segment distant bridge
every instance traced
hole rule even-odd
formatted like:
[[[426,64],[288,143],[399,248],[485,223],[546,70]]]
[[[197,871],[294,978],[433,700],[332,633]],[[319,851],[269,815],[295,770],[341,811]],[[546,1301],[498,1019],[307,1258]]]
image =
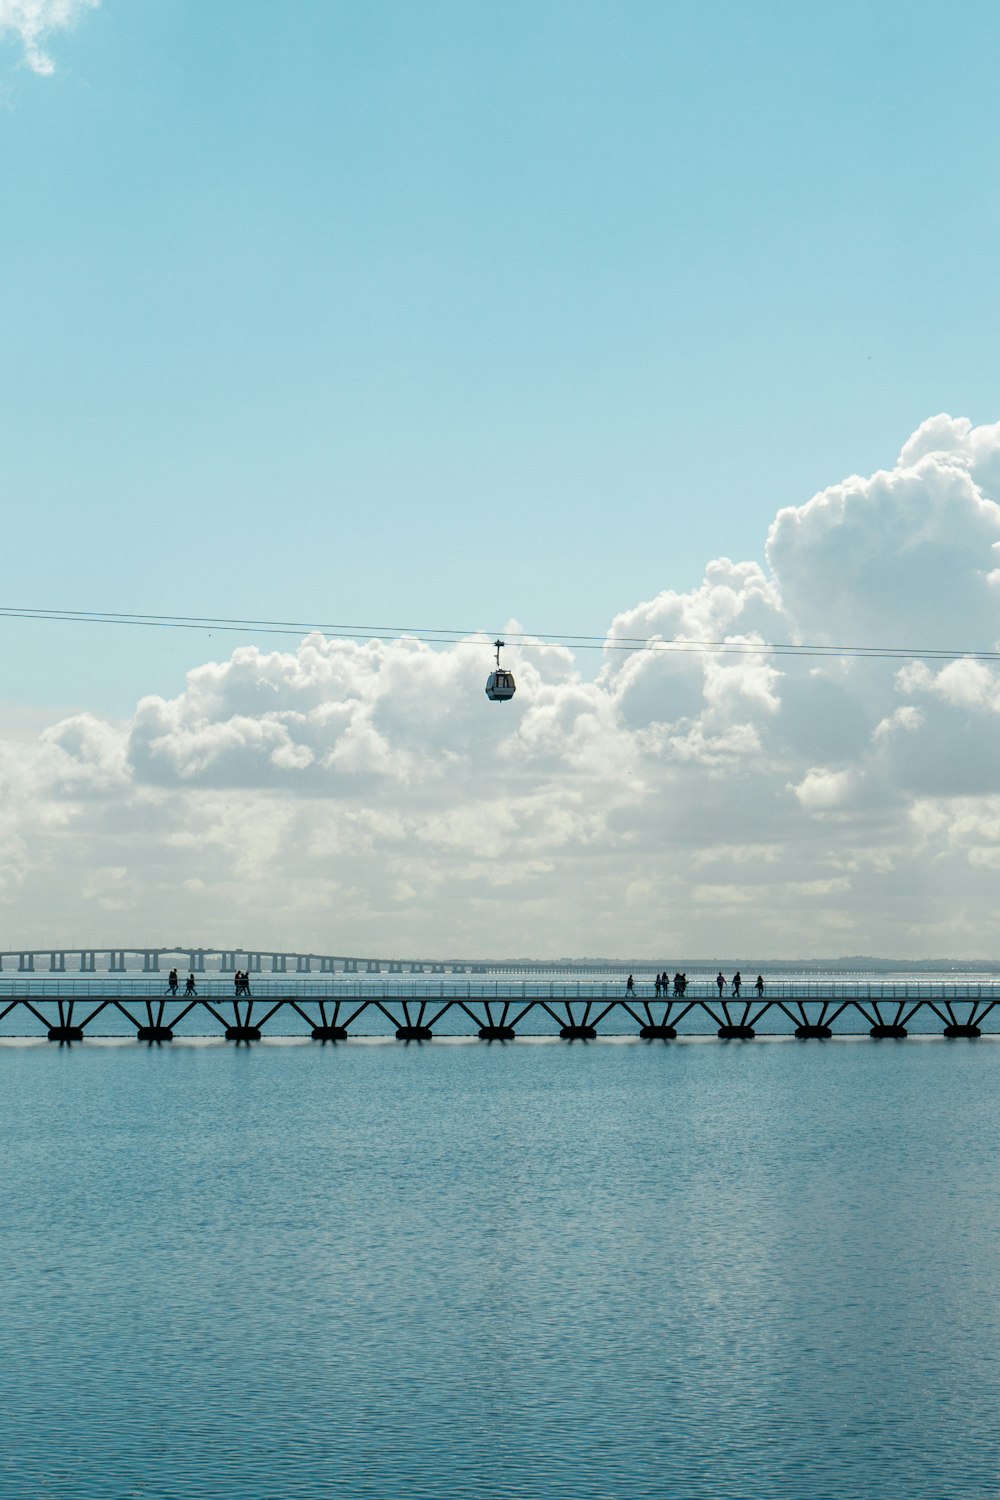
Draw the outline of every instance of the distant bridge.
[[[198,975],[214,972],[230,974],[238,968],[253,974],[342,975],[464,974],[557,973],[576,968],[590,972],[625,973],[626,963],[576,963],[568,960],[394,959],[241,948],[213,948],[179,945],[171,947],[49,947],[0,950],[0,972],[13,970],[19,973],[82,974],[140,972],[153,975],[176,965]]]

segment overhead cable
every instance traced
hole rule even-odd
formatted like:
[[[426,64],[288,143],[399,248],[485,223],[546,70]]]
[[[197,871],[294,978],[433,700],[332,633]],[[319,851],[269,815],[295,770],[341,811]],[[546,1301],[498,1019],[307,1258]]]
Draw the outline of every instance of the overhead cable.
[[[291,636],[318,634],[325,638],[364,641],[392,641],[404,638],[430,645],[454,645],[477,648],[492,643],[493,631],[436,627],[334,624],[300,621],[160,614],[0,605],[0,618],[79,624],[126,626],[240,634]],[[641,651],[693,654],[853,658],[858,659],[1000,661],[1000,651],[970,648],[736,640],[705,640],[680,638],[577,635],[562,633],[507,631],[503,635],[508,644],[562,646],[576,650],[628,653]]]

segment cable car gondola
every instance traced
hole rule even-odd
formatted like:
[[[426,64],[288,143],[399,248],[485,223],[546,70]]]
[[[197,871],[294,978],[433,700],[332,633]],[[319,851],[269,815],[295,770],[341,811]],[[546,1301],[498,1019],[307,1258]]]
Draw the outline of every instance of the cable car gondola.
[[[513,697],[516,690],[514,675],[508,670],[501,668],[500,661],[500,650],[505,644],[503,640],[499,639],[494,642],[496,650],[496,669],[489,674],[485,689],[486,694],[490,701],[497,702],[507,701]]]

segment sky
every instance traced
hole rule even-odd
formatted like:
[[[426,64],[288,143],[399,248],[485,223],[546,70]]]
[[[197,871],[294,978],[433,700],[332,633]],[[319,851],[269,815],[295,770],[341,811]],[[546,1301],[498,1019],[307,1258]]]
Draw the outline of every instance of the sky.
[[[322,0],[0,0],[0,460],[6,605],[389,626],[385,642],[0,620],[0,945],[172,941],[423,956],[740,954],[1000,957],[994,913],[1000,857],[999,675],[993,664],[637,654],[613,648],[625,636],[995,650],[1000,643],[1000,392],[997,358],[1000,10],[992,3],[762,4]],[[508,650],[519,693],[502,707],[483,698],[492,635],[608,638],[605,651],[523,645]],[[431,650],[402,628],[448,627],[473,641]]]

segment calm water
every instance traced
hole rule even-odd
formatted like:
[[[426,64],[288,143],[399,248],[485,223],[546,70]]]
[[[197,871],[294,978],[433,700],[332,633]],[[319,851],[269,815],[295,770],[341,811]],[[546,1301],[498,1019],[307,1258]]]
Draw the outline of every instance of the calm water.
[[[979,1500],[1000,1494],[1000,1351],[999,1042],[864,1041],[518,1044],[266,1043],[247,1049],[215,1043],[2,1044],[4,1298],[0,1304],[0,1495],[7,1497],[305,1500],[329,1495],[397,1500],[549,1500],[827,1500]]]

